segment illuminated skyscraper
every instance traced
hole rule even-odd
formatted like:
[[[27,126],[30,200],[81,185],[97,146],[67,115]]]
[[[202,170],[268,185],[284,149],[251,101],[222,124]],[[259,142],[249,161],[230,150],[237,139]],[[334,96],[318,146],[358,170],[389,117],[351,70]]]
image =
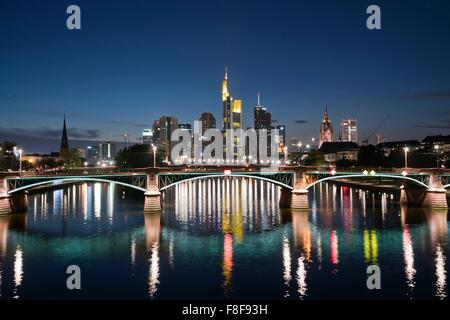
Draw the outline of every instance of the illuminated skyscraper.
[[[162,154],[166,157],[166,161],[168,161],[171,148],[171,138],[172,132],[178,129],[178,121],[176,117],[170,116],[163,116],[159,118],[161,119],[155,121],[153,127],[153,133],[154,141],[159,147]]]
[[[357,120],[355,119],[345,119],[341,121],[341,132],[340,134],[342,143],[343,142],[353,142],[357,143],[358,142],[357,131]]]
[[[228,73],[226,68],[224,79],[222,83],[222,90],[223,112],[223,130],[232,129],[242,129],[242,101],[237,99],[233,99],[228,90]]]
[[[320,136],[319,134],[320,139],[319,144],[319,149],[323,142],[332,142],[333,140],[333,130],[331,120],[329,119],[327,107],[326,107],[323,120],[322,121],[320,127]]]
[[[258,97],[257,104],[254,108],[254,129],[258,130],[261,129],[265,129],[269,130],[271,126],[271,113],[267,111],[267,109],[260,104],[260,96],[258,92]]]
[[[238,129],[242,129],[242,101],[237,99],[235,100],[233,99],[228,90],[228,73],[226,68],[225,73],[224,79],[222,83],[222,90],[223,112],[223,120],[224,144],[224,154],[226,155],[227,152],[226,147],[226,130],[231,129],[237,130]],[[237,147],[240,142],[238,138],[234,137],[234,143],[235,149],[233,153],[236,157],[237,153]]]
[[[144,129],[142,133],[142,143],[144,144],[151,145],[153,142],[154,137],[153,136],[153,131],[150,129]]]

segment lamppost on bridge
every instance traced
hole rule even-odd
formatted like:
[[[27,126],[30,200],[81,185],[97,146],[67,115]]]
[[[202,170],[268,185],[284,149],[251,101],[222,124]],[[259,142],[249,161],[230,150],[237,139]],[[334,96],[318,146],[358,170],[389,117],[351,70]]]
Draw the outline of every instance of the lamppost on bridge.
[[[405,161],[405,170],[408,166],[407,155],[409,151],[409,147],[404,147],[403,149],[404,151],[405,159],[404,163]]]
[[[288,156],[288,147],[286,146],[285,145],[283,149],[284,151],[284,161],[285,165],[287,164]]]
[[[436,168],[439,168],[439,145],[435,144],[437,145],[434,145],[434,149],[436,153],[436,166],[437,164]]]
[[[156,154],[157,146],[153,144],[152,143],[153,157],[153,166],[155,169],[156,165]]]
[[[19,156],[19,164],[20,162],[19,168],[20,173],[22,170],[22,151],[23,153],[22,149],[20,149],[18,150]]]

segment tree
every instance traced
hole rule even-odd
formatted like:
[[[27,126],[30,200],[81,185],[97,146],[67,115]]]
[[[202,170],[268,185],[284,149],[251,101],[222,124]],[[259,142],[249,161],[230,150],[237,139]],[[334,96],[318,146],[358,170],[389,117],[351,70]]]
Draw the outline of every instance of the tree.
[[[153,151],[150,145],[144,144],[135,144],[118,152],[116,159],[116,163],[119,168],[140,168],[149,167],[153,166]],[[163,157],[159,149],[156,154],[156,163],[158,166],[162,163]]]
[[[13,152],[14,148],[16,145],[14,142],[6,141],[0,144],[0,170],[17,170],[19,167],[19,160]]]
[[[46,170],[53,169],[61,166],[64,164],[60,162],[62,161],[56,161],[58,160],[52,157],[46,157],[44,158],[43,158],[39,161],[38,166],[40,169],[45,171]]]
[[[66,168],[76,167],[80,167],[81,165],[81,157],[80,152],[76,149],[71,149],[67,151],[62,151],[59,156],[61,159],[63,163]]]
[[[324,155],[322,152],[318,151],[312,151],[308,153],[307,156],[304,161],[304,165],[311,166],[320,166],[324,165],[325,161]]]
[[[384,161],[384,156],[383,151],[373,145],[368,145],[366,146],[361,146],[359,151],[358,154],[358,161],[361,166],[375,167],[382,166]]]

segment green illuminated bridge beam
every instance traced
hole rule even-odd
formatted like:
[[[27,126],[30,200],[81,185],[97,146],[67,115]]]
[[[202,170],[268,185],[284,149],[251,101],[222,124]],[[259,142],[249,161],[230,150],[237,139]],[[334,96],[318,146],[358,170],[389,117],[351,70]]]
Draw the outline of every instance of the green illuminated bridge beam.
[[[216,169],[200,170],[196,168],[188,170],[176,171],[170,168],[151,168],[139,173],[98,174],[22,177],[14,176],[0,176],[0,214],[26,211],[27,207],[26,191],[41,187],[56,186],[68,183],[97,182],[106,183],[115,183],[141,191],[145,196],[145,212],[158,212],[162,209],[161,192],[183,182],[212,178],[252,178],[272,183],[280,187],[281,191],[280,206],[296,209],[309,210],[308,191],[318,183],[336,180],[357,181],[361,179],[386,179],[398,181],[402,204],[447,208],[446,189],[450,187],[450,174],[407,174],[366,172],[362,173],[326,171],[309,171],[302,168],[284,168],[279,171],[251,170],[242,170],[237,171]]]

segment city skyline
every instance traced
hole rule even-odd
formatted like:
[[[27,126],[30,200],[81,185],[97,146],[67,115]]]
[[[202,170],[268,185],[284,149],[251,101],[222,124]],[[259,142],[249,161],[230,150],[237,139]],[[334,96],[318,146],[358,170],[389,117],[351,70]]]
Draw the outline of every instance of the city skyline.
[[[118,3],[108,6],[79,1],[84,18],[81,31],[72,32],[65,29],[65,4],[31,4],[23,2],[2,4],[0,36],[6,40],[1,46],[0,104],[4,115],[0,120],[0,140],[14,140],[29,152],[58,151],[62,116],[66,111],[68,122],[68,134],[75,147],[98,141],[123,141],[122,134],[130,133],[131,142],[137,142],[144,128],[150,128],[154,120],[165,114],[173,114],[182,123],[192,123],[204,112],[211,112],[220,123],[222,107],[220,89],[224,66],[228,66],[234,92],[242,99],[243,127],[253,126],[252,115],[258,92],[275,121],[286,125],[288,137],[299,137],[305,140],[319,136],[317,124],[321,121],[324,107],[328,106],[331,118],[336,125],[343,119],[357,118],[359,138],[369,134],[390,112],[392,116],[380,132],[387,140],[420,139],[430,134],[447,134],[449,120],[446,115],[450,102],[450,60],[450,44],[446,40],[447,19],[435,19],[448,3],[438,7],[411,2],[406,12],[400,4],[381,1],[383,28],[375,33],[365,29],[365,3],[341,4],[326,2],[328,9],[324,11],[322,6],[287,2],[268,11],[265,1],[258,6],[231,1],[228,5],[235,13],[226,25],[217,24],[218,7],[201,2],[187,6],[180,2],[174,6],[187,9],[190,25],[178,21],[179,10],[173,11],[169,5],[138,4],[134,7]],[[259,19],[272,22],[254,27],[251,22]],[[107,22],[116,19],[121,21],[120,26]],[[207,16],[199,16],[198,12],[208,12]],[[408,34],[420,35],[411,39]],[[23,10],[24,6],[34,10]]]

